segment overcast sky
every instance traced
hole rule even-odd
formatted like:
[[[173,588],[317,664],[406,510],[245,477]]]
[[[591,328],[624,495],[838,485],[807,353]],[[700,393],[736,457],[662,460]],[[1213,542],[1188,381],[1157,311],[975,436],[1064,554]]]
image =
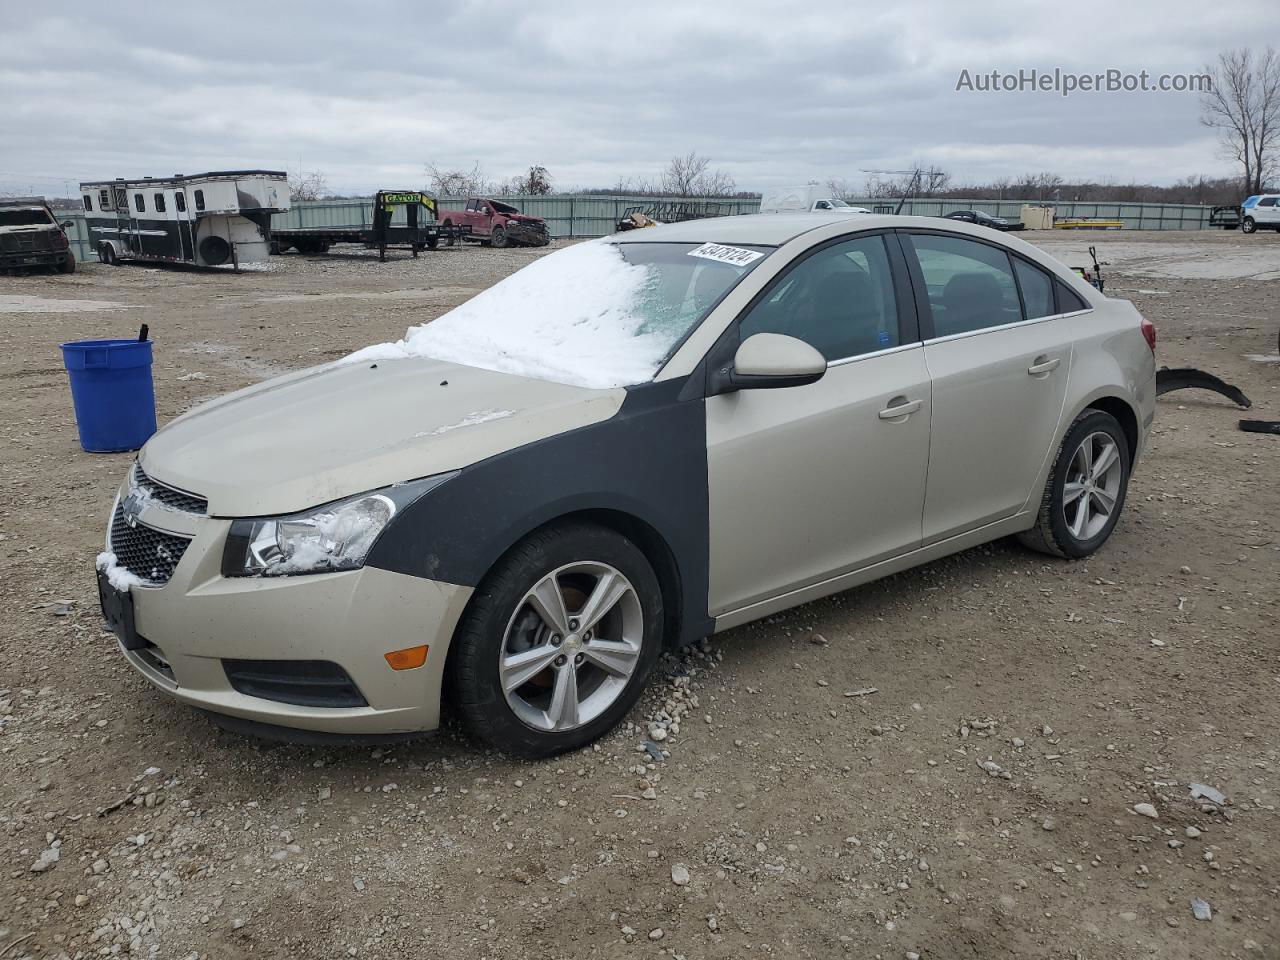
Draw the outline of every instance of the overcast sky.
[[[695,2],[691,0],[428,3],[312,0],[306,3],[28,3],[0,0],[0,191],[74,194],[80,179],[254,167],[324,172],[332,190],[349,193],[423,185],[425,162],[464,167],[478,160],[489,177],[502,180],[537,162],[548,167],[558,187],[608,186],[622,177],[655,177],[672,155],[694,149],[731,174],[743,190],[838,176],[860,185],[869,170],[937,164],[963,183],[1049,170],[1065,177],[1167,183],[1189,175],[1235,173],[1199,120],[1198,95],[1183,93],[957,93],[959,72],[1041,70],[1193,73],[1223,50],[1278,36],[1275,0],[1030,3],[1025,0],[953,2]]]

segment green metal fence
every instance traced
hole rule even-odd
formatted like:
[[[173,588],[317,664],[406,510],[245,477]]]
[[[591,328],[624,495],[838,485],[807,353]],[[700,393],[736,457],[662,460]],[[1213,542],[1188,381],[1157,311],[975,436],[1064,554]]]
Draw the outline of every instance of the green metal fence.
[[[654,198],[587,195],[558,195],[550,196],[514,196],[494,198],[517,206],[525,213],[546,219],[553,238],[604,236],[614,232],[616,223],[630,207],[645,207],[660,201]],[[1052,203],[1058,218],[1074,217],[1120,219],[1128,230],[1195,230],[1207,228],[1211,207],[1200,205],[1070,202]],[[371,226],[371,198],[295,202],[289,211],[274,216],[273,225],[280,228]],[[973,209],[1014,220],[1020,219],[1022,206],[1036,201],[1016,200],[938,200],[918,199],[905,202],[902,211],[903,215],[938,216],[957,210]],[[57,211],[60,221],[69,221],[68,236],[78,260],[97,260],[96,244],[92,239],[81,211]],[[729,215],[758,213],[759,199],[713,199],[701,202],[717,203]],[[894,212],[898,201],[866,198],[848,201],[881,212]],[[463,209],[467,198],[443,198],[438,202],[442,220],[449,211]],[[396,220],[404,219],[403,207],[396,212]]]

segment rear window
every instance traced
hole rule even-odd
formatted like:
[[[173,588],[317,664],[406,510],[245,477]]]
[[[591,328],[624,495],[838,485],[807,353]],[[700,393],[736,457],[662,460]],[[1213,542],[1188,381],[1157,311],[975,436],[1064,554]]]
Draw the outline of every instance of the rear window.
[[[42,209],[0,209],[0,225],[9,227],[18,226],[45,225],[53,223],[53,219],[48,212]]]

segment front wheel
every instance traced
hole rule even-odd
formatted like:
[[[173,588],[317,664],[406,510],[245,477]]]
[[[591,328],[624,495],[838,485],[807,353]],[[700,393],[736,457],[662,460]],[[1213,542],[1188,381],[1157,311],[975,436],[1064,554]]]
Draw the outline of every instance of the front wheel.
[[[1246,217],[1241,224],[1241,229],[1243,233],[1250,234],[1256,232],[1257,228],[1256,221],[1251,217]]]
[[[492,247],[497,248],[506,248],[508,240],[503,228],[499,226],[495,226],[491,231],[490,242]]]
[[[64,274],[70,274],[75,272],[76,266],[76,261],[73,253],[69,250],[65,255],[62,261],[58,266],[58,272]]]
[[[657,578],[639,547],[610,529],[584,524],[571,524],[533,533],[507,555],[478,588],[456,636],[450,656],[450,687],[453,701],[471,733],[507,753],[528,758],[543,757],[584,746],[614,727],[635,704],[659,655],[662,640],[663,600]]]
[[[1126,496],[1131,464],[1128,440],[1118,421],[1106,412],[1090,409],[1078,416],[1064,439],[1046,485],[1035,527],[1018,535],[1021,542],[1032,549],[1062,557],[1076,559],[1091,555],[1106,542],[1118,521]]]

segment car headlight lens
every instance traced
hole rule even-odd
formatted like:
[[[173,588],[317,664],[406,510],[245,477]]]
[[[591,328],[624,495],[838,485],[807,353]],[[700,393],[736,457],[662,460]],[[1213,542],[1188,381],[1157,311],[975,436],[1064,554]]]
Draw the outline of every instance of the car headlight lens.
[[[223,576],[283,576],[332,572],[360,568],[381,533],[396,514],[423,494],[456,474],[446,474],[359,495],[299,514],[270,518],[233,520],[223,558]]]

